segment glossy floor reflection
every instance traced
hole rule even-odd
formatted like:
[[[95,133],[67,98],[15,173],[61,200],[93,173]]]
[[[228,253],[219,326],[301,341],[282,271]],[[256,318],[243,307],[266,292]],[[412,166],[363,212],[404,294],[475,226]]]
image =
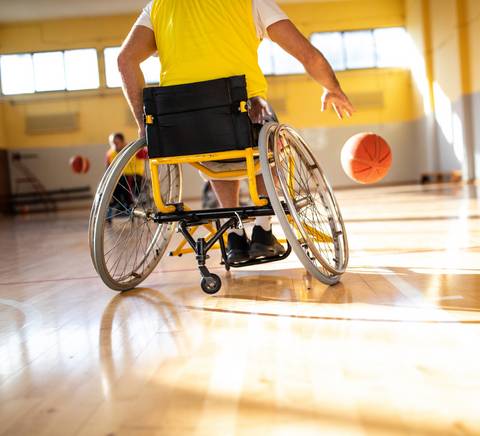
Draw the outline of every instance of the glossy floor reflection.
[[[209,262],[224,281],[223,290],[214,297],[200,292],[198,275],[192,257],[166,258],[140,289],[120,295],[105,288],[90,265],[86,231],[88,213],[83,211],[46,216],[23,217],[0,221],[2,255],[0,273],[0,434],[8,435],[304,435],[333,434],[412,435],[480,434],[480,215],[477,187],[440,186],[408,186],[342,191],[337,194],[345,216],[351,244],[351,265],[341,284],[330,288],[309,280],[293,256],[284,262],[224,273],[215,254]]]

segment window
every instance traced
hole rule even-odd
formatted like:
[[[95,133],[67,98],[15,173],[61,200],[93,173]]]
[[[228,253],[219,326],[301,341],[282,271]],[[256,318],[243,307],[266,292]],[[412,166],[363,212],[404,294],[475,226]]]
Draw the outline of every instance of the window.
[[[0,70],[2,86],[2,93],[6,95],[23,94],[48,91],[94,89],[99,87],[99,77],[97,53],[95,49],[74,50],[7,55],[0,56]]]
[[[105,69],[107,86],[111,88],[117,87],[121,87],[122,83],[120,74],[117,65],[117,59],[120,51],[120,47],[112,47],[104,49]],[[141,68],[145,78],[145,82],[148,84],[158,84],[159,82],[161,66],[158,57],[152,56],[141,64]]]
[[[33,54],[33,64],[35,88],[36,91],[44,91],[65,90],[65,77],[63,53],[61,51],[55,52],[37,53]]]
[[[265,75],[276,75],[299,74],[304,73],[304,67],[300,62],[277,45],[268,39],[264,39],[261,43],[258,50],[258,59],[260,67]]]
[[[120,51],[120,47],[113,47],[104,49],[105,72],[106,76],[106,81],[107,87],[120,87],[122,84],[120,75],[118,71],[117,65],[117,61],[118,55]]]
[[[370,30],[335,32],[328,32],[312,34],[311,39],[312,44],[322,52],[335,70],[340,71],[348,69],[400,67],[404,68],[408,67],[408,43],[407,34],[404,28],[383,28]]]
[[[66,89],[70,91],[85,89],[94,89],[99,87],[98,60],[96,49],[81,49],[79,50],[71,50],[65,52],[65,65]]]
[[[342,33],[338,32],[328,32],[323,33],[317,33],[312,35],[311,40],[312,44],[320,50],[328,60],[332,66],[334,70],[340,71],[346,69],[345,56]]]
[[[260,44],[258,50],[258,59],[259,65],[262,71],[266,75],[274,75],[274,66],[272,52],[272,43],[269,39],[264,39]]]
[[[346,58],[346,68],[351,69],[370,68],[376,66],[376,58],[374,41],[372,31],[357,31],[355,32],[347,32],[344,34],[344,38]]]
[[[5,55],[0,57],[0,67],[2,86],[2,92],[4,95],[25,94],[35,92],[35,82],[34,80],[32,56],[29,54],[15,54],[13,55]]]
[[[382,29],[376,29],[373,31],[377,53],[377,67],[404,67],[408,65],[408,57],[409,47],[405,29],[401,28],[386,28]]]
[[[145,82],[148,84],[158,84],[159,82],[161,69],[160,64],[159,57],[152,56],[146,60],[141,64],[141,68],[145,78]]]

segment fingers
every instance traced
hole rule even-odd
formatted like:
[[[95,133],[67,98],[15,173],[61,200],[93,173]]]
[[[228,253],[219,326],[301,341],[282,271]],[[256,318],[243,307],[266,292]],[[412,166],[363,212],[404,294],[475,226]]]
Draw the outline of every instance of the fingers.
[[[343,118],[342,114],[341,109],[338,108],[337,105],[338,104],[332,103],[332,106],[337,115],[337,116],[339,119],[343,119]]]
[[[323,96],[322,101],[322,107],[321,109],[323,113],[331,107],[335,112],[338,118],[342,119],[345,117],[350,118],[355,110],[353,106],[345,95],[338,95],[328,94]]]
[[[348,113],[349,117],[355,112],[355,110],[351,102],[347,99],[345,106],[345,111]]]
[[[272,114],[266,101],[258,97],[253,97],[248,100],[247,108],[250,119],[254,124],[264,124],[266,119],[268,119]]]
[[[340,112],[346,116],[348,118],[350,118],[352,116],[352,112],[353,108],[351,105],[343,104],[340,107]]]
[[[321,111],[324,112],[327,110],[328,103],[327,99],[328,101],[327,97],[323,97],[325,98],[322,98],[322,102]]]
[[[344,100],[345,110],[349,115],[350,116],[355,112],[355,108],[346,95],[344,95]]]

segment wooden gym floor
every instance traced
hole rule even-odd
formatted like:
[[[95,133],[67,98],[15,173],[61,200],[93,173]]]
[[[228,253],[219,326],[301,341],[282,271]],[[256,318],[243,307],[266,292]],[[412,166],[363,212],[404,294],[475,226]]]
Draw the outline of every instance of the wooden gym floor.
[[[294,258],[265,267],[233,272],[228,278],[219,266],[217,254],[209,262],[221,274],[225,285],[217,296],[206,296],[199,288],[199,278],[192,257],[166,258],[141,289],[121,295],[105,288],[91,266],[87,244],[87,212],[6,219],[0,222],[0,435],[319,435],[398,435],[447,435],[480,434],[480,216],[477,186],[429,185],[342,191],[337,194],[346,219],[351,245],[351,265],[341,284],[331,288],[316,282],[308,291],[302,269]]]

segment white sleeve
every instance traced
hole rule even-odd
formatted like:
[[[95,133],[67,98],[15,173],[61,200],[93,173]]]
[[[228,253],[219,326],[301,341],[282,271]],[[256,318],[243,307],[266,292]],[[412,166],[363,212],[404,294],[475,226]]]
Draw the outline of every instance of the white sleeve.
[[[153,0],[151,0],[145,7],[142,11],[135,23],[134,26],[140,25],[148,28],[152,30],[153,30],[153,26],[151,20],[151,16],[152,6]]]
[[[267,28],[271,25],[279,21],[284,20],[289,18],[278,5],[275,0],[253,0],[253,11],[256,28],[259,39],[268,38]]]

